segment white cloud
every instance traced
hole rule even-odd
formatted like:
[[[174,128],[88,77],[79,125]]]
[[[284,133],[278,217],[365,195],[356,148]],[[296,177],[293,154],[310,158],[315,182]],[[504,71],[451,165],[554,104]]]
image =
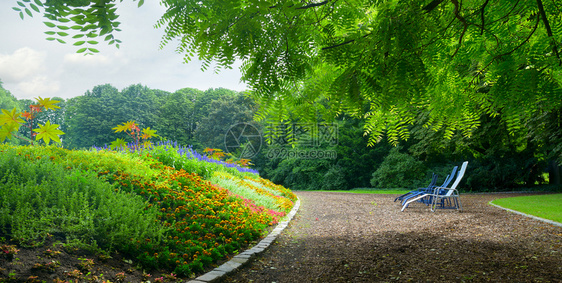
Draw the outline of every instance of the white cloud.
[[[68,98],[84,94],[87,90],[99,85],[108,83],[120,89],[136,83],[140,83],[154,89],[160,89],[172,92],[185,87],[191,87],[203,90],[210,88],[224,87],[236,90],[246,89],[245,85],[239,82],[241,76],[235,65],[233,70],[223,70],[217,76],[212,69],[205,72],[200,71],[201,63],[197,60],[183,65],[183,55],[175,53],[175,46],[173,42],[162,50],[158,49],[164,30],[152,28],[166,9],[156,1],[148,1],[139,9],[136,2],[126,1],[117,3],[123,31],[114,35],[123,41],[119,49],[102,41],[96,48],[101,52],[92,56],[85,56],[75,53],[78,48],[70,43],[65,45],[50,41],[46,41],[44,33],[47,29],[38,16],[21,20],[16,12],[11,9],[15,2],[0,0],[0,36],[3,40],[0,46],[0,78],[5,88],[18,98],[25,98],[58,96],[64,98]]]
[[[6,83],[13,83],[18,82],[27,78],[33,77],[38,75],[45,71],[45,59],[46,55],[45,52],[37,51],[28,47],[23,47],[13,52],[15,53],[8,55],[0,54],[0,78]]]
[[[109,57],[102,54],[91,55],[87,55],[75,53],[71,54],[66,54],[63,60],[65,63],[74,64],[93,67],[98,67],[110,64],[113,62]]]
[[[18,86],[22,93],[27,97],[34,97],[44,95],[53,96],[57,94],[60,89],[60,83],[57,81],[53,81],[46,76],[42,75],[40,76],[36,76],[29,80],[23,81],[18,84]]]

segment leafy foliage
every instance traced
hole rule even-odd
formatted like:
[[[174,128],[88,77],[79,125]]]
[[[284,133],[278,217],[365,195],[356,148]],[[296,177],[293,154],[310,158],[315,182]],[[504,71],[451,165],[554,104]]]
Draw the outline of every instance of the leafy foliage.
[[[18,112],[15,107],[10,111],[2,109],[2,115],[0,115],[0,125],[2,126],[0,129],[0,141],[3,141],[7,138],[15,137],[28,142],[33,145],[33,136],[37,140],[42,139],[48,145],[51,139],[61,144],[59,136],[65,134],[63,131],[56,129],[60,126],[57,124],[51,124],[51,121],[46,121],[44,125],[39,125],[39,129],[33,129],[35,125],[35,120],[40,112],[51,109],[54,110],[60,107],[54,104],[61,102],[48,98],[37,97],[37,104],[29,105],[30,111]],[[30,139],[22,136],[17,133],[22,125],[29,130]],[[26,118],[24,120],[20,117]],[[37,132],[38,134],[32,133]]]
[[[67,135],[65,141],[65,146],[72,148],[88,148],[95,144],[100,145],[108,144],[122,136],[117,133],[113,133],[109,130],[125,121],[135,121],[140,128],[156,128],[160,114],[160,101],[168,94],[150,89],[141,85],[132,85],[120,91],[108,84],[94,87],[91,91],[87,91],[84,96],[78,96],[70,99],[66,102],[65,115]]]
[[[59,135],[65,134],[62,131],[57,129],[60,126],[57,124],[51,124],[49,120],[45,125],[39,125],[39,129],[34,129],[35,132],[37,132],[36,139],[43,139],[47,145],[48,143],[49,145],[50,140],[60,143],[61,141],[59,137]]]
[[[372,175],[371,184],[373,187],[380,188],[416,188],[424,185],[425,180],[419,178],[423,176],[427,170],[422,162],[416,160],[411,156],[405,153],[400,153],[400,147],[395,147],[390,151],[388,156],[386,156],[384,160]]]
[[[123,132],[127,133],[133,140],[132,145],[132,150],[139,150],[143,148],[148,148],[152,144],[150,138],[157,137],[156,130],[151,130],[150,127],[141,130],[138,126],[135,121],[129,121],[124,123],[113,128],[116,133]],[[127,148],[127,145],[123,139],[118,139],[111,143],[111,149],[123,149]]]
[[[42,13],[47,20],[43,23],[51,30],[45,32],[49,41],[57,41],[61,43],[66,44],[68,40],[73,42],[74,46],[78,47],[77,53],[92,54],[100,52],[94,47],[99,43],[96,39],[101,38],[110,45],[114,44],[118,49],[121,41],[114,36],[114,32],[120,31],[116,4],[111,1],[80,0],[76,1],[56,0],[47,1],[43,2],[39,0],[22,0],[17,2],[17,6],[12,9],[17,11],[23,20],[26,15],[33,18],[33,12]],[[139,8],[144,2],[144,0],[138,0]]]
[[[155,223],[157,214],[156,209],[146,209],[141,197],[115,191],[113,186],[98,179],[96,173],[79,170],[66,171],[61,164],[56,164],[51,161],[55,156],[46,156],[30,148],[22,150],[3,146],[0,158],[0,177],[1,210],[0,226],[4,234],[10,235],[16,240],[27,245],[37,245],[49,234],[63,234],[68,242],[80,242],[93,248],[110,249],[126,249],[130,244],[131,238],[139,240],[151,238],[156,241],[163,237],[164,228]]]
[[[13,96],[10,92],[3,87],[3,83],[0,79],[0,109],[11,109],[15,107],[19,109],[19,104],[17,98]]]
[[[148,153],[142,155],[103,150],[79,151],[53,147],[14,147],[2,146],[3,153],[0,157],[0,181],[5,183],[0,190],[3,200],[0,204],[0,228],[5,233],[16,236],[14,240],[38,245],[45,233],[56,232],[66,237],[68,242],[106,251],[117,251],[147,269],[155,268],[172,270],[176,274],[187,277],[246,246],[261,235],[268,225],[275,223],[291,208],[296,197],[291,191],[261,179],[255,174],[240,171],[214,162],[215,167],[202,167],[213,170],[209,174],[220,172],[234,183],[228,187],[256,192],[252,197],[243,197],[182,169],[166,166],[158,160],[177,161],[179,153],[167,145],[155,148],[156,157]],[[261,201],[260,195],[270,200],[271,209],[256,203]],[[8,197],[9,191],[19,191],[18,196]],[[197,161],[201,164],[209,161]]]
[[[525,130],[523,125],[544,107],[551,110],[559,108],[562,95],[560,82],[562,25],[560,6],[554,0],[486,1],[376,1],[354,0],[350,1],[290,2],[232,1],[227,5],[220,1],[210,2],[163,0],[166,11],[156,26],[165,29],[162,45],[178,42],[177,50],[185,55],[186,62],[196,57],[203,61],[203,68],[208,68],[214,60],[220,68],[229,68],[238,57],[243,60],[244,79],[251,87],[261,109],[257,117],[281,122],[288,118],[314,122],[320,117],[328,121],[343,113],[366,121],[365,130],[370,135],[370,145],[378,141],[385,135],[393,143],[410,138],[409,128],[421,111],[429,116],[424,125],[443,130],[443,137],[450,138],[455,132],[469,137],[478,126],[480,115],[501,116],[511,133]],[[45,14],[51,21],[48,26],[60,30],[61,34],[51,31],[51,35],[64,36],[68,29],[80,30],[86,38],[106,36],[105,41],[115,42],[112,33],[119,25],[113,4],[104,2],[96,6],[93,1],[80,1],[63,5],[66,1],[59,0],[42,3]],[[40,6],[19,2],[15,10],[32,15],[31,9],[40,12]],[[74,44],[85,44],[94,40],[82,40]]]
[[[194,133],[195,138],[202,144],[208,147],[226,149],[225,144],[225,136],[230,128],[239,123],[251,123],[253,120],[253,114],[252,103],[242,94],[237,94],[235,95],[221,96],[210,103],[207,114],[200,120]]]

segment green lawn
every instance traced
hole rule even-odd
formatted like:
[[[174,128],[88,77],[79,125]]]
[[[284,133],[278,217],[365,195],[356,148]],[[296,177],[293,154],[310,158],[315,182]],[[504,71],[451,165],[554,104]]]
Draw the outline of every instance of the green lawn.
[[[528,214],[543,218],[562,223],[562,194],[550,194],[546,195],[539,195],[504,198],[492,201],[492,203],[500,206]]]

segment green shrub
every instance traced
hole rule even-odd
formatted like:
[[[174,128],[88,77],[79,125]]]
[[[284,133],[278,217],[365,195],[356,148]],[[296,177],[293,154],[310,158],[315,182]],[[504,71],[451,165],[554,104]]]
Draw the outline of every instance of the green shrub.
[[[5,149],[0,156],[0,230],[25,245],[38,245],[50,234],[62,235],[67,242],[79,243],[92,248],[127,251],[131,246],[132,240],[143,240],[148,238],[158,241],[163,235],[165,230],[157,221],[157,208],[147,208],[145,201],[139,196],[118,191],[110,184],[98,179],[96,172],[76,170],[65,170],[62,165],[51,162],[48,156],[43,157],[19,153],[14,149]]]
[[[187,172],[194,173],[206,179],[212,178],[214,172],[225,172],[239,177],[248,176],[258,176],[257,174],[246,172],[241,172],[233,167],[227,167],[222,164],[211,162],[201,161],[191,156],[188,152],[191,148],[180,148],[169,145],[159,145],[149,150],[151,156],[157,159],[165,165],[172,167],[178,170],[182,169]]]
[[[324,189],[324,177],[330,165],[330,161],[323,159],[316,160],[312,159],[287,158],[282,160],[278,165],[277,168],[269,173],[270,180],[277,184],[281,184],[286,187],[291,188],[291,190],[320,190]]]
[[[394,147],[389,153],[381,164],[372,175],[371,184],[373,187],[380,188],[416,188],[425,185],[425,180],[427,168],[425,166],[422,162],[417,160],[413,157],[405,153],[401,153],[399,147]]]
[[[260,179],[256,173],[243,172],[214,163],[193,160],[180,155],[177,151],[164,149],[152,156],[151,152],[123,153],[103,150],[83,151],[68,150],[52,147],[13,147],[0,144],[0,233],[27,245],[39,245],[50,233],[64,238],[67,245],[106,251],[118,251],[147,269],[155,268],[172,270],[181,276],[189,276],[194,272],[202,272],[204,268],[258,239],[266,227],[275,223],[290,210],[296,197],[289,190]],[[227,173],[243,178],[245,189],[257,192],[251,199],[240,197],[198,176],[179,169],[189,167],[205,169],[204,174]],[[279,210],[268,209],[255,203],[270,199],[269,206]]]
[[[347,189],[345,175],[344,171],[345,169],[338,165],[332,165],[325,174],[323,180],[323,190],[340,190]]]

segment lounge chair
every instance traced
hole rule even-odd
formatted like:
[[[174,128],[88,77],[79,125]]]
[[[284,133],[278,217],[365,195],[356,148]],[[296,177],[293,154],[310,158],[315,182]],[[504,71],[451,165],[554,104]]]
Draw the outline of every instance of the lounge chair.
[[[430,190],[421,190],[419,191],[403,197],[401,204],[403,205],[410,199],[414,198],[423,194],[432,194],[435,187],[434,185]],[[447,187],[449,184],[453,179],[454,178],[458,168],[458,166],[455,166],[452,171],[451,174],[446,177],[443,183],[440,187]],[[424,198],[418,199],[418,201],[424,203],[428,205],[432,202],[432,198],[429,196]]]
[[[405,197],[406,198],[412,195],[416,195],[421,192],[431,192],[435,186],[438,176],[437,174],[433,173],[431,182],[430,183],[427,187],[421,188],[416,189],[395,198],[394,202],[396,202],[398,200],[403,201]]]
[[[425,198],[429,198],[431,201],[431,211],[435,211],[437,209],[452,208],[457,210],[462,211],[459,193],[456,188],[462,179],[467,167],[468,161],[465,161],[462,165],[453,184],[450,188],[444,187],[435,187],[433,193],[424,194],[408,200],[405,202],[401,210],[403,211],[407,208],[409,204],[415,201]]]

